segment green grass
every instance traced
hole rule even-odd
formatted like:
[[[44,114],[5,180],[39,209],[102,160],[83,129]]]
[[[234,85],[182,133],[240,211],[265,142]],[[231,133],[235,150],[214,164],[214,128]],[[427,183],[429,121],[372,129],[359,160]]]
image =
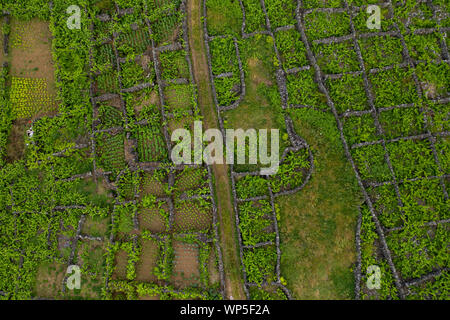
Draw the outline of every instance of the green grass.
[[[274,78],[275,68],[272,62],[274,53],[272,42],[274,38],[267,36],[258,36],[247,40],[243,40],[242,49],[242,58],[246,76],[246,94],[243,100],[236,109],[222,113],[225,127],[236,129],[241,128],[245,130],[250,128],[259,129],[280,129],[280,138],[286,132],[280,100],[276,82]],[[244,166],[237,166],[235,170],[255,170],[256,167],[248,165]],[[282,153],[286,145],[282,140],[279,147]]]
[[[355,261],[355,247],[354,242],[356,221],[361,197],[352,169],[346,159],[340,143],[334,117],[330,114],[324,114],[318,111],[298,110],[292,115],[297,133],[307,140],[313,149],[316,167],[308,184],[299,192],[292,196],[282,197],[277,200],[281,214],[280,228],[282,257],[281,262],[281,270],[295,299],[352,299],[354,290],[353,275],[351,268]]]
[[[206,4],[207,8],[208,29],[208,33],[210,36],[217,35],[232,34],[236,35],[240,34],[241,27],[242,23],[242,11],[239,5],[238,1],[230,0],[207,0]]]

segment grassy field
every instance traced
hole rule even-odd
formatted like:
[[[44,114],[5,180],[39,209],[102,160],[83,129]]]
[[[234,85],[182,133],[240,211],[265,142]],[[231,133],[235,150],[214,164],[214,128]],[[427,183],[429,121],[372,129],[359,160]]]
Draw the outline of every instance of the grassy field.
[[[315,121],[310,121],[309,117],[293,116],[296,131],[311,145],[315,158],[315,170],[310,181],[300,192],[294,195],[282,197],[277,200],[281,213],[281,242],[282,258],[281,262],[282,274],[285,278],[296,299],[352,299],[354,295],[354,278],[351,268],[354,264],[356,257],[354,242],[358,207],[361,202],[358,187],[352,173],[352,169],[346,160],[343,149],[333,142],[339,137],[332,115],[313,110]]]

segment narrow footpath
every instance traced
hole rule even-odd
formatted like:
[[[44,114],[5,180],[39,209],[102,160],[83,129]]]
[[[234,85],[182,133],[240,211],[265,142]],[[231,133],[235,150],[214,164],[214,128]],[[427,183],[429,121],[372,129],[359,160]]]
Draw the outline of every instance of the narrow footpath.
[[[218,213],[220,226],[220,244],[222,249],[225,274],[225,293],[227,299],[246,299],[243,287],[243,280],[241,274],[241,263],[239,257],[235,219],[234,214],[229,172],[227,165],[213,165],[214,185],[217,198]],[[210,83],[202,22],[202,0],[187,0],[187,6],[189,42],[194,75],[198,88],[198,100],[200,109],[204,118],[204,126],[205,130],[209,128],[219,128],[217,113],[214,103]]]

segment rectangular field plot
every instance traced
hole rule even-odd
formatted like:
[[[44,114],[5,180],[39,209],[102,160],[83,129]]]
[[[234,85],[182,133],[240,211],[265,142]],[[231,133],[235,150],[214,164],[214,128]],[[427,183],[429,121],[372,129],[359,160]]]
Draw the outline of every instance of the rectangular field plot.
[[[260,200],[258,201],[251,201],[242,203],[238,205],[240,225],[239,226],[241,232],[243,245],[246,246],[251,246],[270,241],[274,242],[276,237],[271,204],[266,200]]]
[[[120,54],[126,46],[126,48],[131,48],[135,54],[142,54],[150,48],[151,44],[151,38],[148,29],[143,26],[135,30],[131,30],[127,32],[121,33],[116,41],[117,41],[116,45]]]
[[[296,24],[295,15],[295,11],[297,4],[295,0],[288,0],[284,1],[274,0],[265,0],[265,5],[268,17],[271,23],[272,28],[283,27],[281,26],[292,25]]]
[[[270,282],[275,279],[276,276],[275,271],[277,259],[276,249],[275,246],[268,246],[264,247],[250,249],[244,249],[243,263],[246,269],[247,277],[249,283],[254,283],[261,284],[265,281]]]
[[[104,285],[105,260],[104,257],[106,250],[107,244],[101,241],[85,240],[78,241],[75,257],[75,264],[79,266],[81,270],[81,285],[80,289],[70,290],[66,289],[66,298],[100,299],[101,295],[101,291]]]
[[[419,63],[416,68],[416,73],[421,87],[425,97],[428,99],[444,99],[450,97],[450,83],[448,80],[450,77],[450,67],[448,63],[443,61],[438,62],[440,63]]]
[[[206,168],[202,167],[196,168],[191,167],[187,167],[182,171],[177,171],[176,173],[174,186],[175,190],[179,193],[185,193],[189,191],[202,191],[197,189],[208,188],[208,172]]]
[[[111,43],[107,43],[105,44],[99,45],[94,48],[94,58],[95,62],[99,68],[99,69],[103,69],[103,68],[107,69],[116,68],[116,59],[113,45]]]
[[[128,115],[134,114],[137,120],[142,120],[148,118],[148,113],[153,114],[160,111],[160,99],[159,94],[157,88],[146,88],[136,92],[124,94],[124,99],[128,107],[127,112]]]
[[[95,77],[95,93],[96,95],[100,95],[110,93],[118,93],[120,89],[118,74],[117,70],[116,70],[112,67],[110,67]]]
[[[137,141],[138,162],[167,162],[168,158],[167,146],[160,125],[158,127],[158,121],[153,121],[154,123],[144,126],[140,126],[135,129],[134,135]]]
[[[359,44],[361,49],[361,53],[367,70],[377,68],[381,68],[393,65],[398,65],[403,62],[402,47],[401,39],[387,36],[383,37],[379,37],[377,36],[359,40]]]
[[[313,11],[313,12],[306,15],[304,21],[307,36],[310,41],[314,40],[326,38],[331,37],[338,37],[348,35],[351,33],[350,26],[350,20],[348,14],[345,12],[333,13],[317,11]]]
[[[262,177],[258,176],[252,176],[247,176],[236,179],[236,187],[237,197],[240,199],[245,199],[262,196],[269,196],[268,181]]]
[[[130,234],[135,228],[135,217],[137,213],[138,208],[130,204],[124,205],[116,205],[114,209],[114,224],[113,229],[116,233],[117,238],[124,241],[128,241],[130,238]]]
[[[139,225],[141,230],[147,230],[153,233],[163,233],[168,231],[169,219],[169,209],[168,204],[160,202],[158,204],[154,204],[151,208],[142,207],[138,212],[138,217]],[[145,204],[145,197],[144,202]]]
[[[359,117],[347,117],[342,120],[343,124],[343,130],[344,134],[348,141],[351,145],[366,142],[379,140],[380,138],[377,134],[377,132],[372,114],[365,114]]]
[[[10,48],[9,57],[11,69],[11,100],[14,118],[32,118],[45,115],[53,115],[57,113],[58,109],[58,103],[56,97],[57,90],[55,84],[54,67],[51,49],[52,36],[47,22],[36,19],[27,22],[14,19],[11,19]]]
[[[194,124],[195,119],[194,116],[188,114],[184,114],[184,112],[177,115],[176,115],[177,116],[168,118],[168,130],[169,136],[172,136],[173,132],[178,129],[185,129],[189,131],[190,131],[192,137],[193,134]],[[172,146],[175,145],[175,142],[172,142]],[[193,144],[192,142],[192,146],[193,148]]]
[[[296,74],[291,74],[287,76],[288,105],[294,105],[309,106],[322,109],[328,109],[326,98],[319,90],[318,86],[314,81],[314,77],[313,70],[309,70],[307,71],[302,71]]]
[[[142,177],[140,189],[140,193],[142,196],[149,195],[153,195],[157,197],[162,197],[166,195],[165,191],[168,187],[168,176],[166,171],[162,170],[157,170],[150,172],[144,172]]]
[[[402,104],[414,103],[418,101],[418,97],[411,69],[397,68],[381,71],[377,73],[368,75],[369,80],[372,86],[375,101],[374,102],[376,107],[379,108],[394,106]]]
[[[83,235],[87,235],[93,237],[97,237],[106,238],[108,234],[108,227],[110,223],[111,218],[109,217],[96,217],[88,216],[85,221],[82,228],[82,233]]]
[[[186,55],[185,51],[168,51],[160,53],[159,58],[161,64],[162,74],[162,78],[166,80],[173,79],[185,78],[189,78],[189,71],[188,64],[186,60]]]
[[[450,131],[450,123],[449,119],[450,109],[450,103],[442,103],[444,104],[436,103],[428,104],[429,109],[428,116],[431,121],[430,127],[430,131],[434,133],[448,131]]]
[[[403,225],[402,214],[400,210],[398,199],[395,190],[394,186],[390,185],[384,185],[379,187],[369,189],[369,193],[379,218],[380,222],[384,227],[389,228],[401,227]]]
[[[116,127],[121,127],[123,124],[123,115],[122,104],[121,100],[118,96],[117,98],[108,101],[102,102],[97,104],[94,110],[94,114],[95,118],[94,121],[98,122],[97,128],[98,130],[111,128]]]
[[[118,171],[125,167],[124,133],[121,133],[113,135],[108,133],[100,133],[97,137],[97,163],[100,167],[106,171]]]
[[[153,274],[154,269],[157,265],[158,260],[159,250],[158,244],[154,241],[150,240],[141,239],[141,254],[138,262],[136,265],[136,280],[139,282],[157,282],[157,277]]]
[[[379,114],[379,120],[382,127],[385,133],[386,138],[391,139],[400,137],[413,136],[425,133],[425,122],[423,113],[416,107],[409,108],[396,108],[388,111],[384,111]]]
[[[37,271],[35,292],[35,296],[42,298],[52,299],[56,298],[61,297],[62,291],[63,282],[66,272],[67,267],[65,264],[57,263],[43,263],[38,267]]]
[[[408,222],[421,225],[433,221],[444,220],[450,218],[450,203],[446,200],[441,186],[439,180],[422,180],[411,182],[406,182],[400,185],[399,188],[401,197],[404,204],[403,211],[403,219]]]
[[[386,240],[393,255],[393,260],[403,279],[411,279],[418,278],[431,272],[437,270],[444,268],[449,265],[448,245],[448,241],[450,234],[449,226],[445,224],[440,224],[436,226],[428,227],[416,227],[411,224],[409,228],[389,233]]]
[[[245,32],[250,33],[258,31],[262,31],[266,29],[265,15],[259,0],[243,0],[242,2],[244,7],[246,19]]]
[[[192,200],[177,201],[175,204],[175,212],[174,231],[179,233],[200,231],[207,232],[212,226],[212,217],[213,211],[211,203],[209,201],[202,199]]]
[[[306,55],[306,50],[299,33],[294,29],[280,31],[275,34],[275,38],[277,47],[280,53],[283,66],[285,70],[298,67],[302,67],[308,65],[308,61]]]
[[[57,113],[57,106],[54,95],[50,94],[49,91],[47,80],[43,78],[33,78],[35,79],[25,78],[13,77],[11,87],[11,100],[13,116],[16,118],[33,118],[40,115],[53,114]]]
[[[112,275],[112,279],[115,280],[123,280],[127,279],[127,269],[129,253],[123,249],[119,249],[115,254],[114,265],[114,271]]]
[[[181,84],[182,85],[171,85],[164,88],[164,94],[166,98],[166,101],[168,112],[173,113],[180,113],[193,112],[195,107],[194,102],[194,98],[195,90],[193,86]]]
[[[355,149],[351,151],[354,160],[362,179],[366,181],[377,182],[383,182],[392,180],[392,176],[388,165],[385,158],[385,150],[381,144],[377,144],[375,145],[370,145]]]
[[[361,111],[370,109],[367,96],[364,87],[364,82],[362,76],[358,75],[347,74],[335,79],[328,79],[326,82],[332,100],[335,101],[335,105],[338,113],[343,113],[347,111]]]
[[[338,74],[346,72],[354,72],[359,70],[359,65],[356,52],[355,53],[353,42],[351,41],[346,41],[344,42],[328,44],[321,44],[313,45],[312,50],[316,57],[318,65],[324,73],[329,74]]]
[[[387,149],[390,155],[393,169],[398,179],[409,179],[421,177],[434,176],[439,175],[439,170],[434,158],[433,153],[428,140],[406,140],[387,144]]]
[[[149,55],[143,55],[138,57],[131,56],[130,58],[127,58],[125,62],[121,63],[120,67],[121,69],[121,75],[122,85],[124,89],[130,88],[146,83],[153,85],[156,82],[154,66]]]
[[[441,168],[443,172],[448,173],[450,170],[450,137],[446,136],[448,137],[439,137],[436,142],[435,146],[438,160],[440,163]]]
[[[233,33],[235,34],[239,34],[242,23],[242,11],[238,1],[206,0],[207,14],[207,30],[209,35],[213,36]]]
[[[194,244],[185,243],[180,241],[174,241],[173,244],[174,253],[173,270],[172,280],[176,287],[185,287],[200,283],[199,282],[200,277],[199,252],[199,246]]]

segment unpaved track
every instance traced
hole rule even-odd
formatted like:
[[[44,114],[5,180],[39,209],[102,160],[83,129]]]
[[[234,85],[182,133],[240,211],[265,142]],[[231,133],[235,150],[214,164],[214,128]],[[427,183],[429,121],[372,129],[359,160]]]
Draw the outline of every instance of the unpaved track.
[[[228,167],[225,165],[213,165],[212,167],[215,179],[215,189],[217,197],[218,214],[220,225],[220,243],[222,247],[225,273],[225,291],[227,299],[246,299],[243,287],[243,279],[241,275],[241,267],[237,242],[232,198]],[[203,29],[201,19],[202,0],[187,0],[187,7],[189,42],[191,50],[191,57],[193,65],[194,76],[198,87],[199,96],[198,97],[199,106],[204,117],[204,128],[218,128],[218,121],[216,109],[213,102],[212,92],[210,87],[206,51],[203,39]]]

